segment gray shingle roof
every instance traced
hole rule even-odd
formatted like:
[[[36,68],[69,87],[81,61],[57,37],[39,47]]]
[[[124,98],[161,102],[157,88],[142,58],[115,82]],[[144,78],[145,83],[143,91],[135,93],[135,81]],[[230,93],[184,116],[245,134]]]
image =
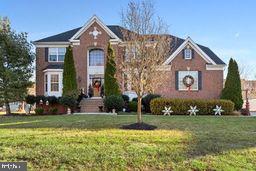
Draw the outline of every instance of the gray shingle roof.
[[[44,42],[68,42],[71,37],[82,28],[80,27],[73,29],[59,34],[48,37],[35,41],[35,43]],[[225,64],[216,54],[207,47],[197,44],[216,64]],[[117,25],[108,25],[107,27],[117,36],[122,40],[123,40],[123,36],[122,32],[125,28],[122,27]],[[185,41],[185,40],[175,36],[170,35],[175,41],[174,40],[171,46],[173,47],[172,53],[173,52]]]

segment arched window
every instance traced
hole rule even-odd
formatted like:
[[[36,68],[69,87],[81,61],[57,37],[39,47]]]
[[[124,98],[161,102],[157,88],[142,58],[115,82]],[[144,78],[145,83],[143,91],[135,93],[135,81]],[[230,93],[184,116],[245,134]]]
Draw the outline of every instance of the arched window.
[[[100,49],[93,49],[89,51],[89,66],[104,66],[104,51]]]

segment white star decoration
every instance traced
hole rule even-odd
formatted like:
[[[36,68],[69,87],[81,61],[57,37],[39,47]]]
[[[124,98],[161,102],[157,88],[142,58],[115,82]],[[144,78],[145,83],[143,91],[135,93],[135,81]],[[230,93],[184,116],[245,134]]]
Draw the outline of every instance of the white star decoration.
[[[216,105],[216,108],[212,110],[215,112],[215,115],[221,115],[222,111],[223,113],[224,111],[221,106]]]
[[[196,115],[196,114],[199,110],[198,111],[197,106],[192,107],[194,106],[190,106],[190,110],[188,110],[188,111],[191,117],[191,115]]]
[[[161,111],[165,114],[163,115],[169,115],[170,117],[170,115],[173,111],[172,112],[171,107],[165,107],[165,109]]]

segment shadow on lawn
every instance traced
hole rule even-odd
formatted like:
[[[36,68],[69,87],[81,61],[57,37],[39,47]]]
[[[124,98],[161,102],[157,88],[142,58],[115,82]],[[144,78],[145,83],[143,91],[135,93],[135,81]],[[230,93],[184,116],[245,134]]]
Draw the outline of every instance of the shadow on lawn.
[[[182,142],[188,147],[185,155],[190,158],[212,154],[219,154],[226,151],[244,149],[256,147],[256,118],[228,117],[194,117],[176,116],[172,117],[152,116],[144,117],[144,122],[158,126],[158,129],[163,130],[177,130],[191,133],[191,138],[186,142]],[[85,116],[87,117],[76,115],[78,116],[42,116],[36,117],[32,116],[28,117],[14,117],[0,118],[0,129],[7,128],[19,129],[20,128],[52,128],[75,129],[97,130],[106,129],[117,129],[121,126],[135,122],[136,116],[118,116],[120,117],[112,116]]]

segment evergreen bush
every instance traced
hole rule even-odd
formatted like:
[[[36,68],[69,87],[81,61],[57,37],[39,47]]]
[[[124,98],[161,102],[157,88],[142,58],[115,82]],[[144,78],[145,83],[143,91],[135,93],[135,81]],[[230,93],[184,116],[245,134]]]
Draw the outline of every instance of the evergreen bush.
[[[124,105],[124,101],[122,97],[119,95],[109,95],[111,96],[106,96],[104,100],[104,106],[107,111],[110,112],[113,110],[111,109],[115,109],[118,113],[118,111],[122,111]]]
[[[104,77],[104,90],[105,96],[115,95],[119,95],[121,94],[120,92],[118,83],[116,77],[116,66],[114,52],[110,44],[108,44],[108,49],[106,65]]]
[[[146,96],[142,98],[142,104],[144,108],[144,111],[147,113],[151,113],[150,106],[151,99],[152,101],[153,99],[161,97],[161,95],[155,94],[149,94],[147,95]]]
[[[222,91],[221,98],[222,99],[230,100],[235,103],[235,108],[236,110],[240,110],[241,109],[243,105],[242,92],[241,87],[241,83],[239,71],[236,61],[231,58],[229,62],[228,73],[226,78],[225,87]]]
[[[74,61],[73,56],[73,52],[71,46],[70,46],[66,48],[66,52],[64,61],[63,74],[63,96],[72,96],[76,98],[77,98],[78,94],[76,78],[76,73]]]

